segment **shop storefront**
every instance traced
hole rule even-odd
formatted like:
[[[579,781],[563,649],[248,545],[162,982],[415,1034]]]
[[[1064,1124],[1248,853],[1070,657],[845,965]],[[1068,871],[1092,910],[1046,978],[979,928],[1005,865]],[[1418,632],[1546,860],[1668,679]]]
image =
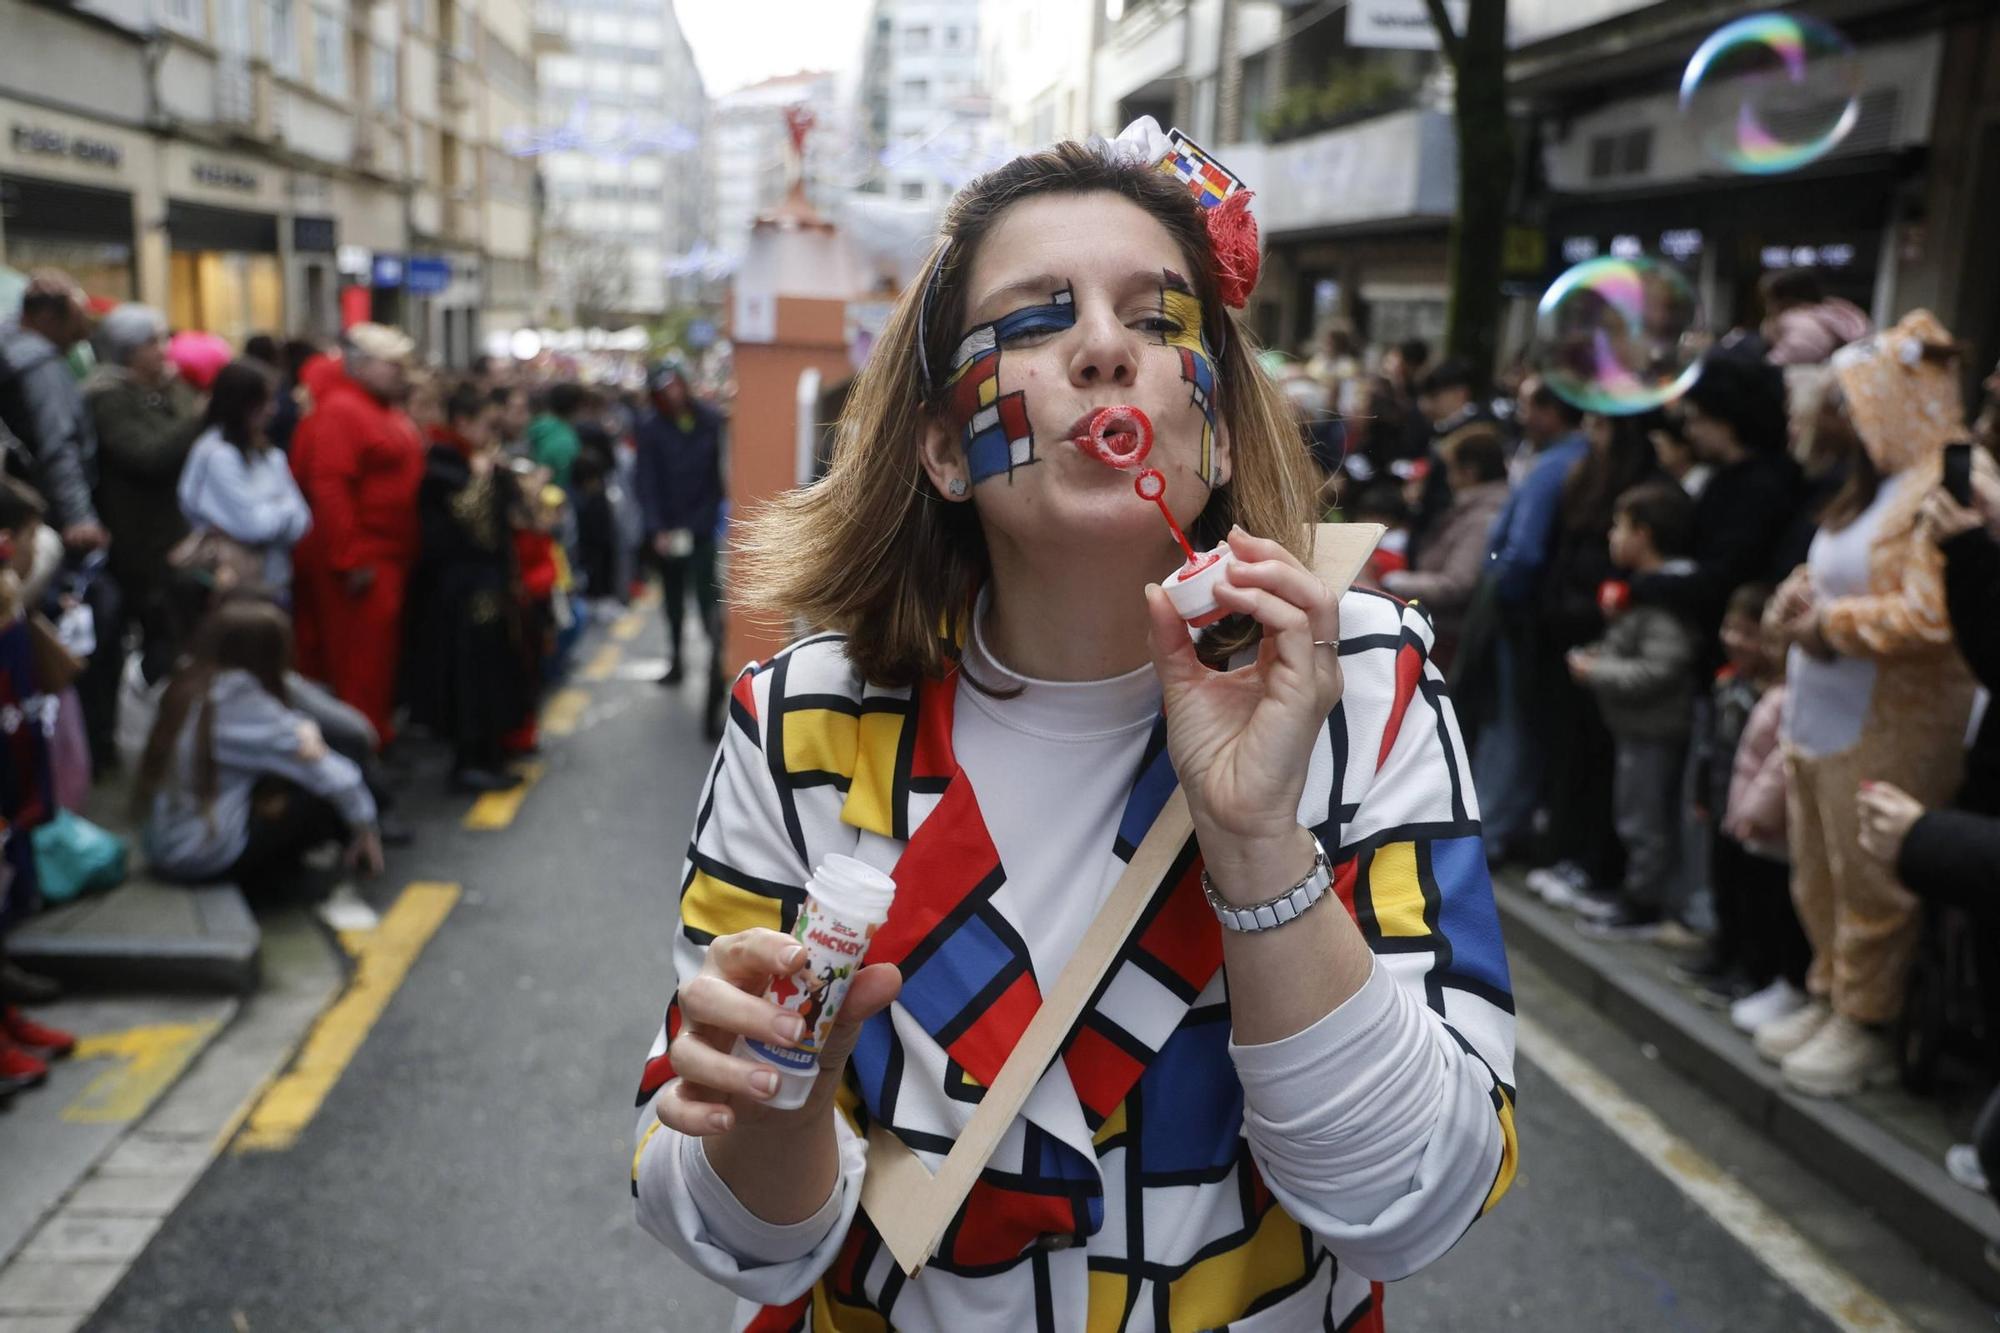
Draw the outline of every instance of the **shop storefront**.
[[[278,244],[278,221],[274,216],[168,201],[170,321],[175,328],[199,329],[217,333],[239,345],[253,333],[278,331],[284,327],[284,284]]]
[[[1766,272],[1790,268],[1813,269],[1829,292],[1879,316],[1885,265],[1892,265],[1900,176],[1888,163],[1880,163],[1832,176],[1796,177],[1762,184],[1733,179],[1724,184],[1618,198],[1556,199],[1547,223],[1548,279],[1573,264],[1601,256],[1646,256],[1674,263],[1695,283],[1710,325],[1717,330],[1761,319],[1757,283]]]
[[[286,280],[281,243],[281,215],[286,209],[284,183],[267,163],[186,145],[170,145],[167,150],[168,317],[173,326],[217,333],[239,345],[254,333],[280,333],[287,328]]]
[[[151,166],[147,141],[124,130],[32,109],[7,107],[0,136],[0,261],[20,271],[49,266],[69,271],[92,296],[121,301],[135,299],[139,290],[139,261],[135,222],[135,188]]]

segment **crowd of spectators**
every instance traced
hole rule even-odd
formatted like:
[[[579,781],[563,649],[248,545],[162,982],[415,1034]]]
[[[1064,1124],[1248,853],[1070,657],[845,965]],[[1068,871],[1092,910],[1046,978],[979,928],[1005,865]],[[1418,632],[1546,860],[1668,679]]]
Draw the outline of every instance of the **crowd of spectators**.
[[[395,814],[396,792],[414,778],[413,746],[446,750],[451,789],[481,795],[518,785],[517,758],[537,752],[539,703],[591,616],[614,613],[655,570],[668,593],[667,684],[684,678],[684,603],[694,600],[708,643],[705,721],[713,737],[723,714],[716,538],[724,520],[723,421],[670,362],[629,395],[482,360],[466,375],[425,370],[404,332],[362,322],[331,342],[252,337],[238,353],[209,335],[175,335],[159,312],[135,303],[97,309],[64,273],[42,271],[0,325],[0,820],[0,1098],[40,1082],[73,1040],[23,1012],[55,987],[5,961],[6,933],[42,905],[35,831],[83,809],[94,787],[120,780],[152,874],[182,883],[232,881],[255,901],[325,901],[349,871],[373,874],[412,832]]]
[[[1897,1077],[1926,1088],[1941,1048],[1983,1053],[1983,1077],[2000,1068],[2000,938],[1990,906],[2000,858],[2000,725],[1986,705],[2000,672],[2000,369],[1983,382],[1984,407],[1970,424],[1962,407],[1968,354],[1927,311],[1912,311],[1885,329],[1796,270],[1765,278],[1763,319],[1711,347],[1687,391],[1661,409],[1614,416],[1580,411],[1523,368],[1488,398],[1466,366],[1411,344],[1363,355],[1340,329],[1312,359],[1280,369],[1329,469],[1327,500],[1347,517],[1384,521],[1391,531],[1366,577],[1429,609],[1468,744],[1490,862],[1592,937],[1654,941],[1670,951],[1675,976],[1728,1017],[1798,1093],[1839,1098]],[[2000,1094],[1947,1164],[1969,1186],[2000,1177]],[[1962,1032],[1937,1030],[1968,1010],[1984,1017]]]

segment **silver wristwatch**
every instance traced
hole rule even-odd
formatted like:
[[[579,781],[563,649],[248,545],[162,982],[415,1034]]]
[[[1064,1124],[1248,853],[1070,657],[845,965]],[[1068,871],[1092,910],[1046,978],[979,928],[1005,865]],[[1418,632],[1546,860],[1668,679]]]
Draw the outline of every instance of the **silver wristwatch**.
[[[1225,928],[1242,934],[1276,928],[1300,916],[1326,893],[1332,882],[1331,862],[1324,848],[1314,835],[1315,859],[1306,877],[1285,893],[1262,902],[1243,906],[1232,905],[1218,893],[1205,869],[1201,878],[1202,888],[1212,908]]]

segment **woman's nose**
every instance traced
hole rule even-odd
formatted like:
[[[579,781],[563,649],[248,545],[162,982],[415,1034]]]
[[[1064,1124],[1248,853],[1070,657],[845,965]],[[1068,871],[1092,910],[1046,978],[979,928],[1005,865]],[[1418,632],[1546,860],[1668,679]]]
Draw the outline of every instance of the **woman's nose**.
[[[1072,383],[1080,387],[1104,384],[1130,386],[1136,377],[1136,360],[1132,334],[1114,321],[1080,321],[1084,332],[1071,358],[1070,369]]]

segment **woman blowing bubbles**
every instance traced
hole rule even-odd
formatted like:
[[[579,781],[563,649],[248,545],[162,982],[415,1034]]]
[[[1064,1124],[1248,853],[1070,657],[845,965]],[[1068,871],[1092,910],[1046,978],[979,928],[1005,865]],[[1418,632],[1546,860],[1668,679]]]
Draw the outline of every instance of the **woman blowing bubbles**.
[[[856,387],[828,478],[765,509],[739,543],[752,603],[826,629],[740,676],[682,884],[676,996],[645,1072],[633,1183],[643,1226],[741,1298],[739,1329],[1097,1330],[1380,1328],[1381,1287],[1443,1254],[1513,1178],[1512,1005],[1465,759],[1419,614],[1376,594],[1334,595],[1303,563],[1313,491],[1304,443],[1229,311],[1246,290],[1237,246],[1212,242],[1204,210],[1158,162],[1166,138],[1147,120],[1110,145],[1065,145],[1018,158],[960,192],[927,284],[907,292]],[[885,1128],[934,1170],[978,1106],[1179,778],[1195,841],[1173,865],[1057,1059],[1040,1076],[929,1266],[907,1279],[860,1202],[871,1130]],[[737,1037],[795,1038],[765,990],[799,965],[790,929],[811,870],[836,853],[891,871],[898,885],[802,1110],[773,1110],[769,1066],[731,1055]],[[1199,548],[1228,540],[1235,562],[1217,599],[1230,616],[1196,644],[1158,585],[1182,560],[1153,507],[1073,441],[1093,410],[1122,403],[1151,417],[1168,502]],[[1224,927],[1223,912],[1287,897],[1304,909],[1273,926]]]

